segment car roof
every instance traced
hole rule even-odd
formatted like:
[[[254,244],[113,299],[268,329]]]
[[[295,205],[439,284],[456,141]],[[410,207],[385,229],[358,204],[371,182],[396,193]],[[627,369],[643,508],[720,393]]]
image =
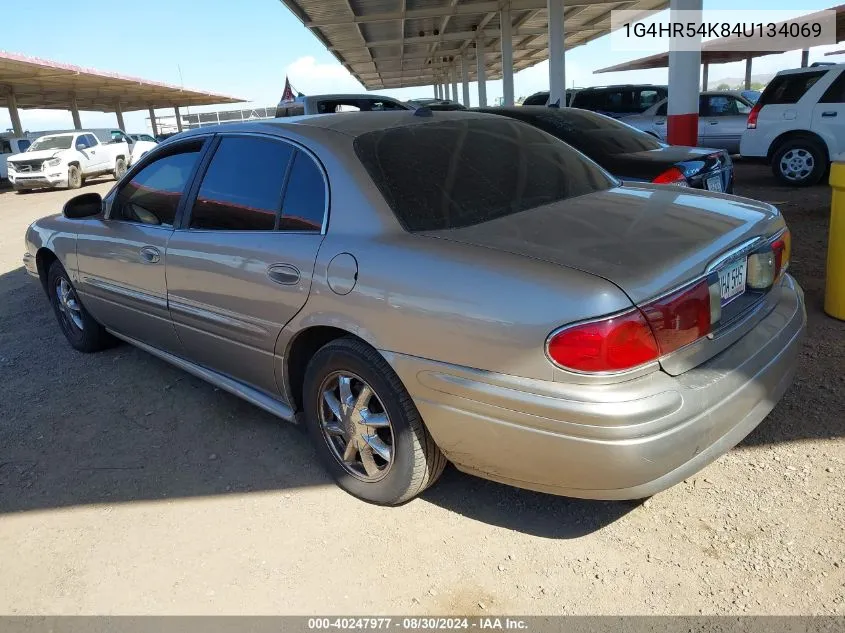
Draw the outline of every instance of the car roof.
[[[486,118],[494,115],[475,112],[459,111],[436,111],[421,110],[430,112],[430,116],[419,116],[412,110],[403,110],[389,111],[332,113],[262,120],[257,121],[229,123],[216,126],[208,126],[184,132],[178,135],[181,139],[213,133],[234,132],[263,132],[282,136],[286,130],[294,130],[300,134],[307,135],[309,128],[328,130],[354,138],[370,132],[449,120],[464,120],[468,117]]]
[[[603,86],[599,86],[580,88],[577,90],[582,91],[593,91],[613,89],[626,88],[669,88],[663,84],[640,84],[630,83],[628,84],[619,84]]]
[[[776,76],[796,74],[811,72],[842,70],[845,66],[845,64],[830,64],[832,65],[816,66],[811,66],[799,68],[782,70],[778,72]]]

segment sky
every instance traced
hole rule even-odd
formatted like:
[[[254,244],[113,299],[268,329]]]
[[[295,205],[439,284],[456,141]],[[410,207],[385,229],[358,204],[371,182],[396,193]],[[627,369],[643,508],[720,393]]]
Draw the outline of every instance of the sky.
[[[11,52],[243,98],[246,106],[273,106],[279,101],[287,75],[295,88],[305,94],[360,92],[364,89],[279,0],[148,0],[132,2],[104,3],[100,0],[40,0],[36,2],[17,2],[3,12],[6,25],[19,25],[1,30],[0,49]],[[612,50],[610,36],[606,36],[566,52],[567,86],[582,87],[626,82],[645,83],[667,83],[667,70],[661,69],[595,75],[592,71],[649,54]],[[23,128],[32,131],[73,127],[69,111],[21,110]],[[515,94],[518,98],[548,88],[548,61],[515,74]],[[800,50],[754,59],[753,74],[766,74],[800,66]],[[834,6],[833,0],[802,0],[797,10],[795,0],[766,0],[766,10],[791,10],[795,15]],[[759,11],[760,0],[704,0],[705,11],[731,9],[757,10],[765,21],[765,11]],[[744,62],[710,66],[710,83],[724,77],[744,77]],[[113,113],[81,112],[83,127],[116,126]],[[378,91],[401,99],[434,96],[431,86]],[[146,111],[124,113],[128,133],[148,131]],[[811,50],[810,61],[845,61],[845,55],[825,58],[824,53],[842,46],[819,46]],[[502,95],[501,80],[487,83],[488,103]],[[8,111],[0,107],[0,132],[11,127]],[[220,106],[191,108],[191,112],[226,109]],[[477,105],[477,87],[473,82],[470,92],[473,105]],[[157,116],[172,115],[172,111],[159,110]]]

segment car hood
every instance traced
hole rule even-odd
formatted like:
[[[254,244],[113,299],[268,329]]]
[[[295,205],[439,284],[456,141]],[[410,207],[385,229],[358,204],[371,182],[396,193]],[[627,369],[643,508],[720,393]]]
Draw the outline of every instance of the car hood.
[[[51,150],[45,150],[26,152],[13,155],[8,158],[8,160],[14,162],[19,161],[42,160],[51,158],[66,150],[58,150],[55,149]]]
[[[711,261],[732,248],[754,237],[772,234],[786,225],[777,209],[769,204],[739,197],[661,185],[638,184],[611,189],[557,202],[466,228],[426,232],[422,235],[495,249],[546,261],[599,276],[617,284],[634,302],[639,304],[675,288],[703,273]]]

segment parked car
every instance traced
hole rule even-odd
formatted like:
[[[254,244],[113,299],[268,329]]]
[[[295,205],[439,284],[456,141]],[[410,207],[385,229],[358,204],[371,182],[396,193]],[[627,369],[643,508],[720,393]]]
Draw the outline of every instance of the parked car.
[[[79,188],[86,178],[112,173],[117,180],[126,172],[130,153],[129,145],[124,141],[112,140],[110,135],[107,142],[102,142],[93,131],[84,131],[47,135],[37,138],[24,153],[12,155],[7,159],[8,177],[15,190],[23,192],[38,188],[53,187]]]
[[[278,105],[275,113],[276,118],[305,115],[357,111],[413,110],[415,107],[390,97],[367,93],[365,94],[334,94],[301,96],[290,102],[281,101]]]
[[[539,106],[544,106],[549,105],[548,103],[550,92],[548,91],[539,91],[524,99],[521,105],[526,106],[530,105]],[[573,88],[571,89],[566,89],[565,94],[567,103],[562,105],[570,105],[573,95],[581,88]]]
[[[153,136],[143,133],[145,134],[127,134],[132,143],[131,148],[131,159],[130,166],[135,164],[139,159],[158,144],[158,143]]]
[[[845,150],[845,64],[832,65],[781,71],[768,84],[747,118],[747,128],[741,139],[740,153],[745,157],[765,160],[770,163],[774,174],[781,183],[796,186],[806,186],[818,183],[827,171],[831,157]]]
[[[10,137],[4,136],[0,138],[0,180],[5,180],[8,176],[6,161],[8,157],[26,151],[32,141],[28,138]]]
[[[749,89],[750,90],[742,90],[738,93],[753,105],[758,101],[762,91]]]
[[[626,182],[642,181],[683,186],[732,193],[734,184],[733,165],[729,155],[723,150],[667,145],[648,134],[612,118],[592,112],[575,108],[553,108],[534,106],[504,108],[478,108],[474,111],[505,116],[522,121],[553,135],[583,153],[618,178]]]
[[[585,88],[577,91],[570,102],[569,106],[593,111],[615,118],[622,118],[642,113],[660,101],[668,97],[668,87],[659,85],[636,85],[635,84]]]
[[[425,107],[433,111],[447,111],[466,110],[467,107],[458,102],[445,99],[441,100],[437,99],[421,99],[417,100],[411,100],[406,103],[414,108]]]
[[[62,331],[73,348],[92,353],[120,338],[283,418],[304,423],[321,459],[341,487],[360,498],[383,504],[403,503],[437,480],[448,458],[463,471],[526,488],[588,498],[642,498],[679,482],[734,446],[770,412],[791,382],[806,316],[801,289],[787,272],[790,236],[782,215],[767,203],[646,183],[624,186],[580,152],[536,128],[504,117],[462,112],[395,112],[311,117],[293,121],[253,122],[190,130],[152,150],[104,197],[92,192],[68,201],[62,215],[38,219],[26,232],[25,268],[43,284]]]
[[[709,91],[701,94],[699,98],[699,117],[698,146],[723,149],[733,154],[739,153],[740,140],[746,128],[747,119],[753,105],[738,93],[726,91]],[[664,99],[642,113],[625,118],[625,122],[654,136],[663,141],[667,141],[667,113],[668,99]]]

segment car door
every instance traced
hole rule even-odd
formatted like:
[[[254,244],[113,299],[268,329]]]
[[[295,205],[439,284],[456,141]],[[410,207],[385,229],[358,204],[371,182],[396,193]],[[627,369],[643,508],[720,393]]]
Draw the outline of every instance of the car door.
[[[327,184],[322,168],[307,150],[274,136],[226,134],[219,136],[206,169],[194,187],[189,214],[172,237],[167,250],[167,281],[169,310],[188,359],[276,396],[281,392],[275,379],[275,343],[283,327],[304,305],[310,291],[315,259],[323,236],[327,205]]]
[[[92,138],[95,142],[93,135],[87,134],[79,134],[76,138],[74,147],[80,164],[80,169],[83,175],[91,174],[98,170],[98,155],[97,148],[92,145]]]
[[[94,317],[106,327],[128,337],[172,353],[181,353],[181,347],[167,308],[166,263],[167,246],[183,204],[185,191],[190,183],[204,147],[204,137],[173,145],[147,165],[129,175],[106,197],[104,216],[86,221],[80,228],[77,239],[78,287],[85,305]]]
[[[838,76],[825,91],[813,109],[811,129],[819,134],[827,142],[830,156],[845,151],[845,72],[841,72]]]
[[[742,135],[746,128],[747,120],[751,107],[744,102],[731,95],[703,95],[700,99],[700,124],[699,145],[706,147],[724,149],[731,153],[738,153],[740,140]]]

